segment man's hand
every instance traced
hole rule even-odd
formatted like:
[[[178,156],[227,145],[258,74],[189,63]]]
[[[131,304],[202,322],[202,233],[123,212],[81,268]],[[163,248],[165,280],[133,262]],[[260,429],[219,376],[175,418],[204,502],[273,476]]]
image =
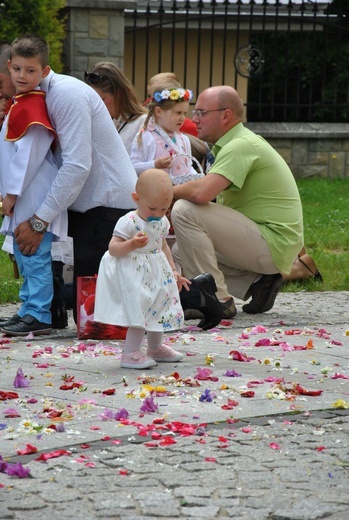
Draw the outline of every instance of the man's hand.
[[[18,245],[18,247],[22,254],[29,256],[34,254],[39,246],[42,240],[44,235],[41,233],[35,233],[31,228],[28,221],[24,221],[16,227],[14,234],[15,240]]]

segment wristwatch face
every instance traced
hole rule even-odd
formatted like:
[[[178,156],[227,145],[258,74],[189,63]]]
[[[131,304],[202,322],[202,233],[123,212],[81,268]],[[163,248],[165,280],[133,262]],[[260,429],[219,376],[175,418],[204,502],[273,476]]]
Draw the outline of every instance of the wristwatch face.
[[[46,225],[40,220],[33,217],[30,219],[30,223],[34,231],[39,232],[39,233],[44,231],[46,229]]]

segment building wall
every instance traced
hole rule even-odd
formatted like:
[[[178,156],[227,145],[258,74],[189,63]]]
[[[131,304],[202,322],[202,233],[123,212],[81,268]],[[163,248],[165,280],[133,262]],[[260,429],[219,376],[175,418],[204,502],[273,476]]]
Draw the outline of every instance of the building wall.
[[[84,71],[90,68],[99,61],[112,61],[123,69],[124,63],[124,22],[123,9],[128,8],[135,8],[136,2],[125,0],[67,0],[66,4],[67,22],[67,34],[64,46],[64,53],[65,73],[83,80]]]
[[[67,35],[65,43],[65,55],[66,73],[83,80],[83,73],[99,61],[111,61],[125,69],[127,76],[131,66],[132,57],[129,52],[129,42],[125,45],[125,20],[123,14],[125,8],[134,9],[138,3],[127,0],[67,0]],[[344,124],[319,124],[247,123],[248,127],[265,138],[285,159],[296,178],[315,176],[332,178],[341,177],[349,178],[349,126]],[[190,85],[194,80],[196,72],[190,63],[186,88],[194,88]],[[207,78],[208,68],[203,58],[202,77],[205,82]],[[246,82],[238,91],[244,100],[246,93]],[[137,67],[143,68],[142,62],[137,62]]]

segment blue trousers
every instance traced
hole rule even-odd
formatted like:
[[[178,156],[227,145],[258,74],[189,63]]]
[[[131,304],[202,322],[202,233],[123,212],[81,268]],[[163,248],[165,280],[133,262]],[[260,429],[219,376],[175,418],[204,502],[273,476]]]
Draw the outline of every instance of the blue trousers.
[[[51,248],[53,236],[51,232],[45,232],[43,239],[35,254],[31,255],[23,255],[19,250],[15,240],[13,241],[14,251],[14,255],[19,268],[19,272],[22,277],[23,281],[19,294],[22,304],[18,312],[19,317],[23,317],[27,314],[35,318],[42,323],[51,324],[51,314],[50,309],[53,296],[53,281],[51,259]]]

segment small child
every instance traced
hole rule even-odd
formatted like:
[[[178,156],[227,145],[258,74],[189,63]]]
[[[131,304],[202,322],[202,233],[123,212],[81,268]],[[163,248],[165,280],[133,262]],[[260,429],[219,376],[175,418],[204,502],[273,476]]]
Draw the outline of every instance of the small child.
[[[169,228],[169,221],[165,215],[172,201],[173,189],[170,177],[161,169],[149,169],[141,174],[136,185],[136,191],[131,194],[138,208],[118,220],[108,250],[101,260],[97,281],[94,319],[99,322],[129,327],[127,332],[124,351],[121,360],[121,368],[144,369],[155,365],[159,362],[178,362],[184,356],[167,345],[162,344],[164,331],[180,329],[183,324],[183,313],[179,293],[183,286],[188,290],[191,282],[176,272],[170,249],[166,241]],[[142,341],[147,330],[147,355],[141,351]]]
[[[41,80],[50,73],[48,62],[49,47],[46,41],[36,35],[26,35],[18,38],[12,43],[8,67],[16,92],[12,105],[1,129],[0,148],[0,193],[3,197],[2,211],[5,216],[1,228],[1,233],[16,237],[16,227],[28,219],[31,232],[41,236],[37,250],[20,250],[20,244],[13,240],[14,254],[23,282],[19,294],[22,304],[17,314],[1,324],[1,331],[11,336],[24,336],[30,333],[38,335],[51,333],[51,314],[50,310],[53,293],[53,283],[51,261],[51,246],[54,239],[67,240],[67,213],[63,212],[50,225],[34,213],[44,199],[56,176],[58,169],[51,147],[55,138],[55,132],[48,117],[45,101],[45,94],[38,86]]]
[[[189,107],[189,102],[193,96],[192,90],[169,86],[154,92],[152,99],[148,105],[149,113],[146,119],[142,130],[136,135],[131,147],[131,160],[138,175],[143,171],[152,168],[166,169],[174,185],[200,178],[204,175],[196,171],[191,164],[193,160],[190,141],[188,137],[180,131]]]

